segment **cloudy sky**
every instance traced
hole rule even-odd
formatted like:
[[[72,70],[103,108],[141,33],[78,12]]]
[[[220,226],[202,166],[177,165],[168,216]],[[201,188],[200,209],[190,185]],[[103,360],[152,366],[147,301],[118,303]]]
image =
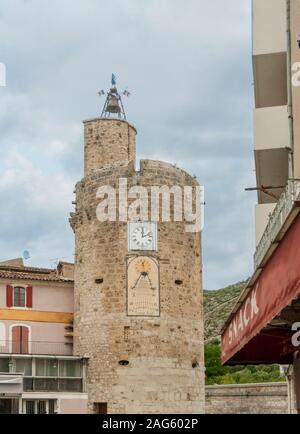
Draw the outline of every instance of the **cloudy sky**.
[[[251,61],[251,0],[109,0],[52,0],[48,3],[37,0],[0,0],[0,61],[7,65],[7,87],[0,87],[0,143],[1,147],[0,170],[0,260],[20,256],[25,249],[30,250],[31,258],[26,264],[54,266],[57,259],[73,260],[73,235],[68,223],[68,216],[72,206],[74,184],[82,177],[83,148],[82,119],[99,116],[103,102],[96,94],[99,89],[108,87],[112,71],[117,75],[120,89],[128,88],[134,94],[125,102],[127,117],[138,129],[138,157],[170,161],[196,175],[201,184],[205,186],[206,202],[205,226],[203,236],[204,288],[216,289],[248,277],[251,273],[254,248],[254,213],[255,193],[246,193],[244,188],[255,185],[252,149],[252,118],[253,96]]]

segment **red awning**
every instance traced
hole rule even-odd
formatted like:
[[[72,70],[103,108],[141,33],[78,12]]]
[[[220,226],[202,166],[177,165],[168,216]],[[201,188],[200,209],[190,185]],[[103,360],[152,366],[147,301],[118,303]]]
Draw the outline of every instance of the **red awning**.
[[[287,345],[288,336],[275,330],[271,332],[262,331],[272,319],[278,315],[287,306],[300,295],[300,216],[298,216],[277,248],[240,306],[228,323],[222,334],[222,363],[239,362],[276,363],[284,363],[288,361],[282,346]]]
[[[294,332],[280,329],[273,329],[269,330],[263,330],[255,336],[238,352],[226,363],[234,365],[239,364],[272,364],[276,363],[281,364],[288,364],[292,363],[295,349],[292,345],[292,336]]]

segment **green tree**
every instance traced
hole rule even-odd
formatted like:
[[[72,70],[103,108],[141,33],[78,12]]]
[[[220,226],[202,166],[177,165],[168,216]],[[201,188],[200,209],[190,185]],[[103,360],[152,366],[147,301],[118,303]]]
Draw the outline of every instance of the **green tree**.
[[[241,384],[250,383],[271,382],[284,381],[284,378],[280,376],[279,366],[275,365],[239,366],[240,365],[232,366],[223,366],[221,363],[221,355],[220,346],[218,341],[214,341],[205,345],[205,356],[206,378],[206,384],[210,385],[217,384]]]

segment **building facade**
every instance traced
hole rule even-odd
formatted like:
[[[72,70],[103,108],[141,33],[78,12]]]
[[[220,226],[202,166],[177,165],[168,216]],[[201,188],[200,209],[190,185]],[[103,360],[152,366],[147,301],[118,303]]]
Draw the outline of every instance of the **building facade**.
[[[256,209],[256,249],[254,257],[254,272],[222,331],[222,362],[232,364],[277,363],[290,365],[287,377],[290,397],[290,412],[300,412],[299,354],[300,344],[297,339],[297,328],[300,323],[300,248],[300,195],[300,73],[300,2],[296,0],[253,0],[253,63],[255,102],[254,117],[254,150],[258,198]]]
[[[29,414],[86,412],[87,406],[87,396],[85,392],[85,360],[73,356],[73,289],[72,265],[60,263],[57,270],[28,267],[24,266],[22,260],[15,260],[0,264],[0,413],[25,413]]]
[[[76,210],[71,216],[71,224],[75,233],[76,250],[75,261],[74,326],[74,355],[88,359],[86,385],[89,398],[88,409],[89,413],[201,413],[204,409],[204,367],[203,344],[201,234],[185,232],[185,221],[174,221],[174,208],[171,204],[171,219],[167,222],[151,220],[151,217],[127,222],[124,218],[124,210],[118,209],[116,221],[99,222],[96,211],[102,197],[98,189],[108,186],[117,191],[117,201],[134,186],[136,192],[143,186],[149,193],[152,187],[193,187],[198,185],[197,181],[185,172],[172,165],[158,161],[143,160],[136,171],[136,129],[124,119],[104,117],[84,121],[85,157],[84,177],[76,186]],[[108,107],[117,105],[114,88],[112,100],[107,102]],[[149,200],[149,211],[154,206]]]

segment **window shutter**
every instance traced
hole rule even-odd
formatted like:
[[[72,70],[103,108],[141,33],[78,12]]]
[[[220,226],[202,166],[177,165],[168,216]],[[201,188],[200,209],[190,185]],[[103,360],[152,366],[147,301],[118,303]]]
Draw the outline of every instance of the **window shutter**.
[[[7,285],[6,290],[6,303],[7,307],[12,307],[13,305],[13,287],[11,285]]]
[[[31,286],[28,286],[26,290],[26,307],[31,308],[32,308],[32,301],[33,295],[33,291]]]
[[[21,326],[14,326],[13,325],[11,334],[12,338],[12,352],[15,353],[19,354],[21,351]]]

